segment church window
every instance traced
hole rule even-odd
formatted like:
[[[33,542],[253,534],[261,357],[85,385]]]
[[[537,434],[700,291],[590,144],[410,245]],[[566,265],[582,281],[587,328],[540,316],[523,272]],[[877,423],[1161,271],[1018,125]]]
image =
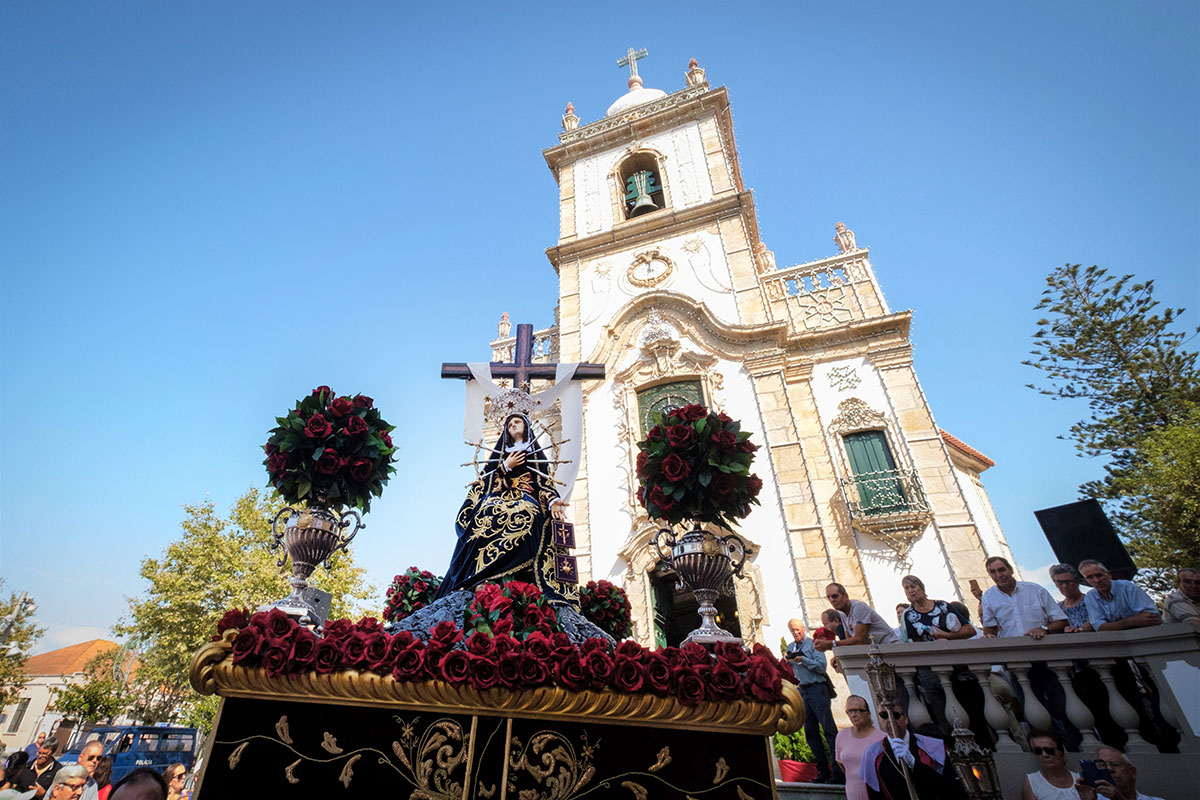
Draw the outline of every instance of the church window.
[[[21,698],[13,713],[12,719],[8,728],[7,732],[12,733],[16,732],[20,726],[25,716],[30,704],[30,698]]]
[[[857,488],[860,503],[864,513],[869,515],[893,513],[907,509],[908,503],[885,432],[881,430],[867,430],[846,434],[843,438],[847,455]]]
[[[652,153],[640,152],[632,155],[622,162],[617,172],[622,200],[623,217],[627,219],[665,208],[663,173],[656,157]]]
[[[665,413],[690,404],[700,404],[704,402],[700,380],[690,380],[662,384],[638,391],[638,409],[642,438],[654,425],[654,414]]]
[[[656,647],[679,646],[686,635],[700,626],[700,620],[698,613],[699,605],[690,589],[678,589],[678,576],[664,562],[660,562],[650,574],[653,609],[653,633]],[[714,603],[718,613],[716,621],[721,628],[737,636],[741,635],[736,599],[732,595],[732,590],[721,594]]]

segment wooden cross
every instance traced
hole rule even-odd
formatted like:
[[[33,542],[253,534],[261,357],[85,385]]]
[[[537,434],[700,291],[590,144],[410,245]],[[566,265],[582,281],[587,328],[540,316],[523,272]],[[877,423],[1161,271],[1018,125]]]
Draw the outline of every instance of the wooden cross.
[[[647,57],[648,54],[645,48],[636,51],[632,48],[629,48],[626,56],[617,60],[619,67],[629,66],[630,70],[630,76],[631,80],[639,77],[636,64],[637,60]]]
[[[531,381],[535,379],[555,380],[557,373],[557,363],[533,363],[533,326],[529,324],[518,324],[517,328],[513,362],[490,362],[490,373],[493,378],[512,378],[514,387],[528,392]],[[594,380],[603,379],[605,375],[605,368],[603,364],[581,363],[576,368],[571,380]],[[460,362],[447,362],[442,364],[441,377],[471,380],[473,377],[467,364]]]

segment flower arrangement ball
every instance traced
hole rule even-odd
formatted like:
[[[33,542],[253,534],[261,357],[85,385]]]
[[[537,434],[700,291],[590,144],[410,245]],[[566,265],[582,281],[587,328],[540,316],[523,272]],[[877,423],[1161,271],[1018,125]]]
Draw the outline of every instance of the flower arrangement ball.
[[[704,405],[691,404],[658,415],[646,438],[638,443],[637,474],[640,484],[637,496],[651,518],[677,524],[685,520],[714,523],[728,528],[749,513],[752,505],[757,505],[763,481],[749,470],[758,447],[750,441],[750,433],[742,431],[740,423],[723,413],[710,412]]]
[[[266,457],[264,463],[271,483],[288,504],[307,503],[327,504],[335,509],[347,506],[368,512],[371,499],[379,496],[392,473],[395,449],[390,434],[394,428],[381,417],[371,398],[365,395],[338,396],[327,386],[320,386],[309,396],[300,400],[286,416],[276,418],[278,425],[272,429],[265,447]]]

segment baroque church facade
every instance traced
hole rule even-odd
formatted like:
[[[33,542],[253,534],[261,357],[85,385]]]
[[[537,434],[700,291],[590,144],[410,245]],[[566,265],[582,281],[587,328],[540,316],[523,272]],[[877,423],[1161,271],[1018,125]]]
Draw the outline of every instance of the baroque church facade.
[[[632,57],[629,90],[597,121],[583,125],[568,104],[558,144],[543,152],[559,188],[560,239],[546,252],[560,282],[556,324],[535,334],[535,354],[548,361],[604,363],[607,378],[585,384],[583,454],[571,501],[581,579],[607,579],[626,589],[633,608],[634,637],[646,645],[675,643],[698,622],[690,592],[681,591],[652,543],[659,527],[636,501],[635,446],[649,428],[652,413],[696,401],[738,418],[760,446],[752,469],[764,480],[760,503],[738,528],[751,554],[731,596],[718,603],[720,625],[750,641],[777,643],[792,616],[818,627],[827,583],[835,580],[886,616],[904,599],[899,578],[911,571],[923,578],[931,597],[966,600],[972,578],[987,587],[986,555],[1012,556],[979,476],[994,462],[938,427],[914,369],[909,331],[912,312],[890,309],[865,249],[841,222],[835,228],[836,253],[816,261],[780,268],[759,236],[753,196],[742,180],[727,89],[711,87],[694,59],[688,67],[684,88],[671,94],[643,87]],[[494,361],[511,361],[514,341],[506,313],[491,345]]]

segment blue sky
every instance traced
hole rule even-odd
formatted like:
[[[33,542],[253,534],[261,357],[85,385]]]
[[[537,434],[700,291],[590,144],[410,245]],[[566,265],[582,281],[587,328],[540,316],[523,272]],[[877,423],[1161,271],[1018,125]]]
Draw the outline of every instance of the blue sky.
[[[222,509],[263,476],[260,448],[275,416],[318,383],[370,395],[399,430],[400,468],[354,547],[379,589],[410,563],[441,571],[449,558],[468,454],[460,444],[462,386],[437,379],[439,362],[484,358],[501,310],[539,327],[550,323],[558,285],[543,252],[557,237],[556,187],[539,151],[554,144],[566,100],[591,122],[625,89],[616,61],[630,45],[650,50],[640,67],[647,86],[675,91],[693,55],[730,92],[745,181],[754,191],[763,237],[783,266],[833,254],[833,223],[843,219],[866,245],[892,308],[913,308],[916,368],[939,424],[998,461],[984,479],[1020,563],[1037,568],[1052,559],[1031,511],[1075,499],[1075,487],[1101,470],[1055,437],[1086,411],[1023,388],[1035,375],[1019,363],[1027,352],[1045,274],[1065,262],[1095,263],[1157,281],[1160,297],[1198,324],[1200,73],[1189,55],[1200,30],[1200,5],[1179,3],[783,4],[732,13],[728,4],[499,5],[287,2],[3,2],[0,13],[0,572],[8,588],[35,593],[48,648],[103,634],[142,588],[136,565],[178,536],[183,503],[211,498]]]

